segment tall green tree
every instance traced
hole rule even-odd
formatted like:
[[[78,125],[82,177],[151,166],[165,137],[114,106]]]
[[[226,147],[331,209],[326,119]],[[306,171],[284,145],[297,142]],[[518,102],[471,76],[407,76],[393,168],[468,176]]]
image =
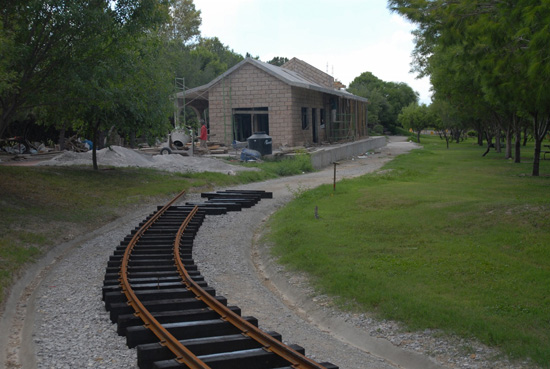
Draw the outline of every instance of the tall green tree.
[[[397,118],[402,109],[410,104],[418,102],[418,94],[411,87],[404,83],[388,82],[382,80],[375,76],[370,72],[364,72],[350,83],[349,91],[357,95],[369,99],[369,123],[373,125],[379,124],[383,125],[385,129],[393,132],[398,123]]]
[[[164,57],[164,45],[156,30],[165,20],[166,8],[155,8],[159,12],[154,19],[150,14],[139,22],[138,16],[142,12],[136,8],[137,14],[130,15],[131,22],[119,22],[107,20],[105,27],[112,25],[110,38],[99,40],[89,48],[96,48],[97,63],[82,63],[74,68],[69,89],[65,92],[77,100],[76,104],[80,107],[82,127],[93,139],[93,168],[98,169],[96,150],[100,145],[98,133],[114,127],[119,133],[139,133],[158,136],[166,132],[172,107],[170,97],[173,92],[173,79],[169,74],[168,66]]]
[[[202,22],[201,15],[201,11],[196,9],[193,0],[170,0],[170,18],[168,22],[164,24],[161,28],[162,35],[165,40],[173,41],[181,46],[192,43],[200,34],[199,28]]]
[[[414,103],[402,109],[401,113],[398,116],[398,121],[404,128],[412,131],[416,133],[417,137],[417,142],[421,143],[420,142],[420,135],[422,130],[427,128],[431,125],[437,124],[437,118],[432,112],[429,107],[424,104],[419,105]]]
[[[0,138],[4,133],[9,125],[18,118],[25,117],[30,110],[45,103],[44,98],[51,91],[56,91],[59,86],[63,84],[64,76],[71,70],[75,55],[75,46],[96,37],[101,30],[97,26],[108,9],[87,1],[79,0],[62,2],[53,0],[4,0],[0,12],[2,27],[0,52],[2,57],[0,64]]]
[[[415,68],[421,74],[433,75],[442,65],[437,62],[439,55],[451,52],[458,68],[465,66],[464,71],[469,71],[480,88],[482,101],[500,116],[499,120],[505,129],[514,129],[516,118],[527,114],[532,122],[535,147],[532,175],[539,176],[539,166],[542,141],[550,127],[550,92],[546,86],[550,80],[550,61],[548,57],[547,46],[550,42],[550,4],[536,0],[503,1],[489,0],[468,0],[456,2],[441,0],[426,1],[422,0],[389,0],[388,3],[391,8],[417,24],[415,54]]]
[[[0,104],[0,135],[4,132],[11,123],[40,107],[42,111],[50,107],[58,112],[61,121],[64,110],[72,119],[77,114],[84,114],[90,110],[101,112],[105,117],[115,103],[113,98],[121,89],[120,84],[125,75],[116,75],[115,71],[124,72],[119,63],[124,63],[122,55],[131,51],[140,54],[133,45],[140,44],[142,35],[155,33],[159,25],[167,21],[169,2],[161,0],[113,1],[103,0],[78,0],[70,1],[48,0],[5,1],[1,11],[4,32],[1,43],[8,48],[2,49]]]

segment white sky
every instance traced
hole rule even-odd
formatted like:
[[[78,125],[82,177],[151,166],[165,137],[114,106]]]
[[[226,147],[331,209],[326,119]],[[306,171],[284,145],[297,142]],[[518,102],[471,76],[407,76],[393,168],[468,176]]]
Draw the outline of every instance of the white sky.
[[[398,15],[389,12],[386,0],[194,0],[195,7],[201,10],[202,24],[200,29],[202,37],[218,37],[222,43],[237,53],[245,56],[247,52],[265,62],[276,56],[291,58],[296,57],[333,76],[347,86],[362,73],[368,71],[384,81],[405,82],[420,94],[421,102],[430,104],[430,84],[428,78],[417,80],[415,74],[410,73],[411,52],[414,46],[411,31],[414,27]]]

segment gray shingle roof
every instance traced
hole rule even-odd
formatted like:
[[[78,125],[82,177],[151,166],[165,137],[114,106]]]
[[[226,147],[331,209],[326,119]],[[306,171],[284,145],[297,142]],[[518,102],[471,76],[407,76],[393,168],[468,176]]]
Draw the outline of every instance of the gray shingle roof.
[[[246,58],[210,82],[208,84],[190,89],[185,92],[185,96],[188,98],[198,98],[205,95],[211,87],[247,63],[255,66],[276,78],[289,85],[295,87],[313,90],[350,99],[366,102],[369,101],[365,98],[354,95],[344,90],[333,89],[322,86],[305,78],[298,73],[293,71],[266,63],[250,58]],[[178,97],[182,97],[183,93],[178,93]]]

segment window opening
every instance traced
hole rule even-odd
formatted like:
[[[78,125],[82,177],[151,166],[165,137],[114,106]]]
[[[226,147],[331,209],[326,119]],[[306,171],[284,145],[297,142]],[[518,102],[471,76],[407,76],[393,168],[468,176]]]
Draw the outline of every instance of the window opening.
[[[269,135],[269,120],[268,107],[247,107],[243,108],[233,108],[233,116],[235,127],[233,134],[233,140],[242,141],[246,141],[254,132],[264,132]]]

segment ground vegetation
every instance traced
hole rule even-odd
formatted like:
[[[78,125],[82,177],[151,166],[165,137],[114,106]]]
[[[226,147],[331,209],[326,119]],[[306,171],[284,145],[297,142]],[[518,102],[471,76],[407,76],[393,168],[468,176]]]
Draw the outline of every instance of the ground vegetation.
[[[402,321],[412,330],[435,329],[469,338],[474,337],[516,358],[530,358],[543,367],[550,362],[550,333],[548,329],[550,272],[547,248],[550,226],[548,199],[549,177],[529,176],[530,164],[515,164],[505,159],[504,153],[482,158],[475,142],[451,143],[450,149],[436,136],[424,136],[422,140],[424,148],[396,158],[377,173],[340,182],[335,190],[331,185],[324,185],[314,190],[297,193],[296,199],[272,217],[270,240],[276,245],[274,251],[280,261],[292,268],[307,272],[320,292],[335,296],[342,306],[356,312],[373,312],[382,318]],[[547,161],[541,168],[548,170]]]
[[[514,150],[516,164],[520,162],[521,135],[527,122],[534,140],[532,168],[532,176],[538,176],[540,172],[540,159],[543,141],[550,127],[550,94],[547,87],[550,79],[550,62],[548,58],[547,47],[550,37],[547,26],[550,22],[550,7],[547,3],[534,0],[508,1],[482,0],[455,1],[439,0],[432,1],[416,0],[389,0],[388,4],[391,9],[416,24],[413,69],[421,76],[430,76],[434,91],[434,99],[447,101],[456,110],[466,113],[461,119],[475,121],[486,137],[489,150],[494,143],[496,150],[500,151],[500,133],[504,132],[507,157],[511,157]],[[515,143],[512,151],[512,139],[515,135]]]

